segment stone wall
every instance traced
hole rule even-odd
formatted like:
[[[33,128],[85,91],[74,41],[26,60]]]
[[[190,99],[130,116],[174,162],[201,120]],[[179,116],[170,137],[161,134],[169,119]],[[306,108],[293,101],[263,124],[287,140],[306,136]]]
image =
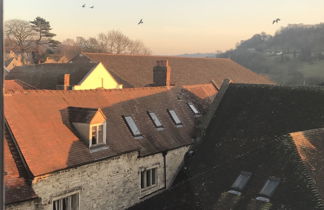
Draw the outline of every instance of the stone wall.
[[[48,210],[52,210],[52,201],[70,193],[79,192],[80,198],[80,205],[82,210],[93,209],[114,209],[112,210],[124,209],[133,205],[165,189],[165,177],[167,181],[167,186],[173,179],[173,177],[177,172],[179,166],[182,162],[184,155],[190,146],[185,146],[168,152],[165,157],[160,153],[144,157],[138,157],[138,152],[133,152],[82,166],[57,172],[41,177],[35,178],[32,185],[35,192],[41,199],[40,209]],[[141,189],[140,182],[140,178],[141,170],[157,166],[157,184],[153,187],[146,189]],[[165,176],[164,171],[164,162],[166,162],[166,168],[167,172]]]
[[[37,206],[35,200],[31,200],[22,202],[19,203],[6,205],[5,208],[7,210],[36,210],[37,208]]]

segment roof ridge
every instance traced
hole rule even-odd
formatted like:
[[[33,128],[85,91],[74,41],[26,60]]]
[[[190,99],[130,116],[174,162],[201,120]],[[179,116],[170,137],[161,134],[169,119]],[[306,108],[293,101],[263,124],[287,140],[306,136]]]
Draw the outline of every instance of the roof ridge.
[[[148,55],[130,54],[120,54],[104,53],[86,52],[82,52],[80,53],[90,58],[86,55],[102,55],[119,56],[123,56],[140,57],[158,57],[175,58],[192,59],[200,59],[217,60],[228,60],[233,61],[229,58],[216,58],[218,57],[213,58],[195,57],[189,57],[173,55]],[[91,57],[90,59],[92,60]]]
[[[138,87],[132,88],[112,89],[99,89],[79,90],[54,90],[40,89],[20,90],[15,91],[11,92],[5,93],[5,95],[16,95],[20,94],[37,93],[56,93],[60,94],[62,93],[73,94],[77,94],[87,92],[119,92],[128,91],[147,90],[153,90],[164,89],[168,90],[174,88],[176,88],[172,86],[160,86],[156,87]]]

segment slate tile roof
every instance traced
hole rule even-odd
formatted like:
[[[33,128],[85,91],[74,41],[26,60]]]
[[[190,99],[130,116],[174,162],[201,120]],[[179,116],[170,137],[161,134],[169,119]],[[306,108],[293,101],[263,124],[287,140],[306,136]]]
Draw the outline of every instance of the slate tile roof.
[[[4,177],[5,191],[5,203],[8,204],[14,203],[27,200],[33,199],[37,197],[30,184],[28,178],[16,151],[15,150],[12,140],[9,135],[7,129],[6,129],[4,141],[4,167],[5,173]]]
[[[324,209],[322,193],[323,187],[320,178],[322,174],[322,149],[323,129],[316,129],[324,126],[324,90],[316,87],[287,87],[268,85],[256,85],[230,84],[217,110],[208,114],[213,116],[211,121],[204,133],[203,140],[193,148],[194,154],[185,158],[185,163],[172,188],[130,209],[279,209],[292,209],[296,210],[313,209]],[[270,203],[266,203],[255,200],[266,181],[271,175],[280,178],[281,182],[274,194],[270,199]],[[227,193],[234,181],[241,171],[251,171],[253,175],[250,181],[242,192],[241,198]],[[303,132],[297,131],[310,130]]]
[[[17,79],[29,84],[34,87],[38,89],[50,89],[54,90],[57,89],[57,85],[63,85],[64,81],[64,74],[70,74],[70,85],[75,85],[79,83],[84,77],[88,73],[96,66],[99,64],[97,63],[92,63],[74,64],[70,63],[58,64],[54,64],[48,63],[50,64],[44,64],[30,65],[20,66],[16,67],[10,71],[6,77],[7,80]]]
[[[159,152],[177,148],[192,143],[193,130],[195,118],[185,102],[189,101],[196,103],[201,102],[197,105],[204,114],[206,106],[218,91],[211,91],[212,84],[202,85],[203,91],[198,91],[194,94],[185,88],[175,87],[157,87],[135,88],[116,90],[85,90],[81,91],[27,90],[5,94],[5,117],[19,147],[33,176],[43,175],[55,171],[87,163],[133,151],[138,151],[140,156],[150,155]],[[107,142],[109,149],[91,153],[88,148],[78,137],[69,120],[68,110],[70,106],[88,108],[100,108],[107,118]],[[131,115],[134,119],[143,134],[143,139],[134,139],[123,120],[121,115]],[[164,126],[164,130],[158,132],[148,117],[147,111],[156,112]],[[168,108],[174,109],[183,122],[183,128],[175,127],[167,112]]]
[[[83,53],[83,55],[95,62],[102,62],[109,72],[116,75],[120,80],[118,81],[122,82],[122,80],[127,82],[127,84],[123,83],[125,87],[141,87],[151,85],[153,82],[153,68],[156,64],[156,60],[168,60],[172,70],[171,75],[172,84],[179,86],[208,83],[213,79],[219,87],[224,79],[230,79],[235,82],[240,83],[271,84],[273,83],[268,79],[249,70],[229,59],[217,58],[194,58],[170,56],[149,56],[127,55],[117,55],[102,53]],[[77,61],[78,57],[75,58]]]
[[[35,89],[35,88],[28,84],[19,80],[4,80],[4,90],[6,93],[11,92],[27,90],[31,89]]]

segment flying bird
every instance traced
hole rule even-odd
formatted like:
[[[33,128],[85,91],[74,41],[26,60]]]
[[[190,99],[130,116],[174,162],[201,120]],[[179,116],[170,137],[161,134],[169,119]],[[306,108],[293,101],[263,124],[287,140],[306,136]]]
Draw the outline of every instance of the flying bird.
[[[94,8],[94,6],[92,6],[89,8]]]
[[[143,19],[141,19],[138,23],[138,25],[143,24]]]
[[[280,20],[280,18],[275,18],[277,19],[273,20],[272,24],[278,23]]]
[[[83,4],[82,7],[83,8],[87,5],[85,4]]]

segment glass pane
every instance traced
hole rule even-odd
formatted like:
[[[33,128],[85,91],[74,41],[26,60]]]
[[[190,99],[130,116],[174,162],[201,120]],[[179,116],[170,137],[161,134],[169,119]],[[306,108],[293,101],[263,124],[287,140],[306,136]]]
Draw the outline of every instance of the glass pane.
[[[235,189],[239,191],[242,191],[248,182],[252,174],[253,173],[247,172],[242,171],[238,177],[236,179],[232,186],[232,189]]]
[[[79,194],[74,194],[76,195],[72,195],[72,199],[71,203],[72,207],[71,210],[79,210]]]
[[[131,131],[133,136],[140,136],[141,134],[136,124],[135,123],[135,122],[132,117],[128,116],[124,117],[128,126]]]
[[[199,114],[199,112],[197,108],[191,103],[188,103],[188,104],[190,108],[194,114]]]
[[[151,186],[151,170],[147,170],[146,173],[146,184],[147,188],[149,186]]]
[[[168,110],[170,115],[171,115],[172,119],[176,125],[178,125],[182,124],[175,111],[173,110]]]
[[[152,184],[153,186],[156,182],[156,168],[152,169]]]
[[[275,190],[278,186],[280,182],[280,179],[278,178],[269,178],[266,182],[262,189],[261,188],[260,194],[263,195],[268,196],[266,197],[271,197]]]
[[[92,126],[91,130],[92,129],[91,135],[92,145],[98,144],[97,143],[97,126]]]
[[[149,112],[148,113],[156,128],[157,127],[158,128],[163,127],[160,121],[155,113]]]
[[[100,144],[104,143],[103,128],[104,126],[103,125],[99,125],[98,128],[98,143]]]
[[[145,173],[143,170],[141,173],[141,188],[145,188]]]

